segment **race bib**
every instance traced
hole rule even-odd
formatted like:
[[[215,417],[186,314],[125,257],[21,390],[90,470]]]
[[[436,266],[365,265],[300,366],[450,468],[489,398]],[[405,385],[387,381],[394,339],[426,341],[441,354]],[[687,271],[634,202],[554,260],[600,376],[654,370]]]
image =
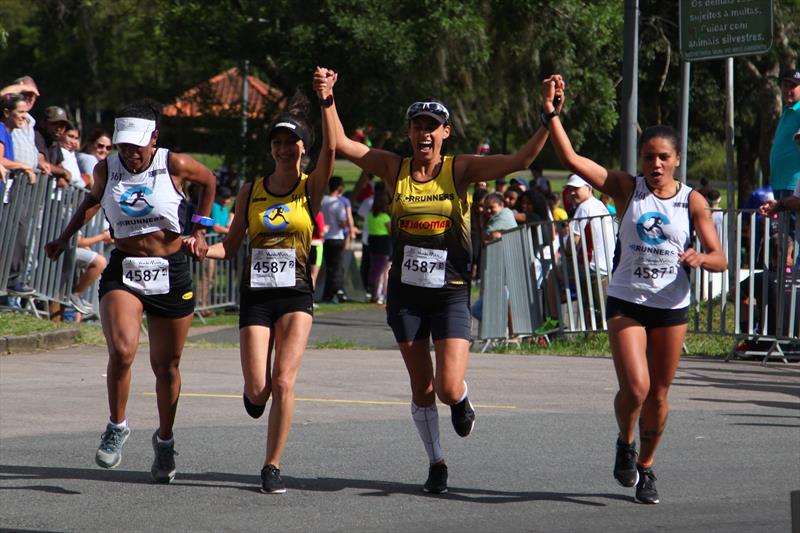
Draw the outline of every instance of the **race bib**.
[[[632,286],[641,289],[651,292],[655,292],[671,284],[677,278],[679,266],[675,257],[668,256],[664,257],[654,257],[639,253],[634,256],[632,275]]]
[[[296,262],[295,249],[270,249],[254,248],[251,252],[251,269],[250,284],[251,288],[296,287]]]
[[[170,292],[169,273],[169,263],[167,259],[156,257],[129,257],[124,259],[122,263],[123,273],[122,281],[126,286],[143,295],[151,295],[166,294]]]
[[[445,267],[447,254],[447,250],[439,250],[422,248],[406,245],[404,249],[403,261],[401,267],[401,281],[403,283],[420,287],[433,288],[440,288],[445,286]]]

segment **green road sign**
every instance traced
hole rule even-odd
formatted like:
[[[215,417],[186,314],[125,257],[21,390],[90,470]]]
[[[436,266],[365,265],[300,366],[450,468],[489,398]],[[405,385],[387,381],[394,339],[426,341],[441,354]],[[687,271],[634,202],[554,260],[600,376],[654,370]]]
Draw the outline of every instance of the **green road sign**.
[[[765,53],[772,47],[773,35],[772,0],[680,0],[680,54],[686,61],[696,61],[746,55],[753,55]]]

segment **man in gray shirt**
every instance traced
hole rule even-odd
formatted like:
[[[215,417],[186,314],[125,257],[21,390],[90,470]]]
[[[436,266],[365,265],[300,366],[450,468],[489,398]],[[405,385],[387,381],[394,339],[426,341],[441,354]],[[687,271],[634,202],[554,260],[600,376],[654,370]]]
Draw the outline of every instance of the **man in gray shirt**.
[[[323,197],[321,208],[325,223],[328,228],[324,236],[323,249],[323,255],[325,266],[325,283],[323,295],[323,302],[330,303],[337,303],[346,300],[343,289],[343,270],[342,258],[345,247],[345,238],[349,228],[345,206],[340,198],[344,190],[342,177],[334,176],[329,180],[329,194]]]

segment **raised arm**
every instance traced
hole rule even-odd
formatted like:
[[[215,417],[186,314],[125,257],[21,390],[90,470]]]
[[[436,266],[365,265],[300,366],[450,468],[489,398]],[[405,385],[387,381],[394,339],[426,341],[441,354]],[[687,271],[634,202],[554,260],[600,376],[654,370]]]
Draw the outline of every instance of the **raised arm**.
[[[335,159],[337,114],[332,90],[337,78],[336,73],[328,69],[317,67],[313,79],[313,85],[319,99],[321,107],[322,127],[322,145],[315,169],[309,177],[310,194],[313,212],[317,212],[327,189],[328,182],[333,173]]]
[[[213,259],[230,259],[236,256],[247,230],[248,204],[252,183],[246,183],[241,187],[236,199],[236,209],[229,230],[224,239],[208,248],[206,257]]]
[[[385,180],[393,190],[394,180],[399,170],[402,159],[398,155],[388,151],[369,147],[362,143],[354,141],[346,136],[344,128],[334,106],[333,112],[334,126],[336,135],[335,144],[337,153],[342,155],[368,173],[376,175]],[[335,83],[338,76],[334,72],[333,83]]]
[[[549,129],[554,150],[562,165],[588,182],[596,189],[613,197],[618,205],[625,205],[635,183],[631,176],[625,172],[609,170],[591,160],[576,153],[558,115],[565,99],[565,85],[563,79],[560,75],[556,74],[543,81],[542,86],[543,107],[545,116],[550,116],[547,124]],[[555,110],[556,114],[552,115]]]

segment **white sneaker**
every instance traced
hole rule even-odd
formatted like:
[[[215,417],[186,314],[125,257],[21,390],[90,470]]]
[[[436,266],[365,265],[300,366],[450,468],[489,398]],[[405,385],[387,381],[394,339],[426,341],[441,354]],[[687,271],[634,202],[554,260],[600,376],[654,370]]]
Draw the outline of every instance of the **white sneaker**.
[[[69,299],[70,305],[75,308],[75,310],[85,315],[93,313],[93,307],[91,303],[85,300],[78,295],[72,294]]]

